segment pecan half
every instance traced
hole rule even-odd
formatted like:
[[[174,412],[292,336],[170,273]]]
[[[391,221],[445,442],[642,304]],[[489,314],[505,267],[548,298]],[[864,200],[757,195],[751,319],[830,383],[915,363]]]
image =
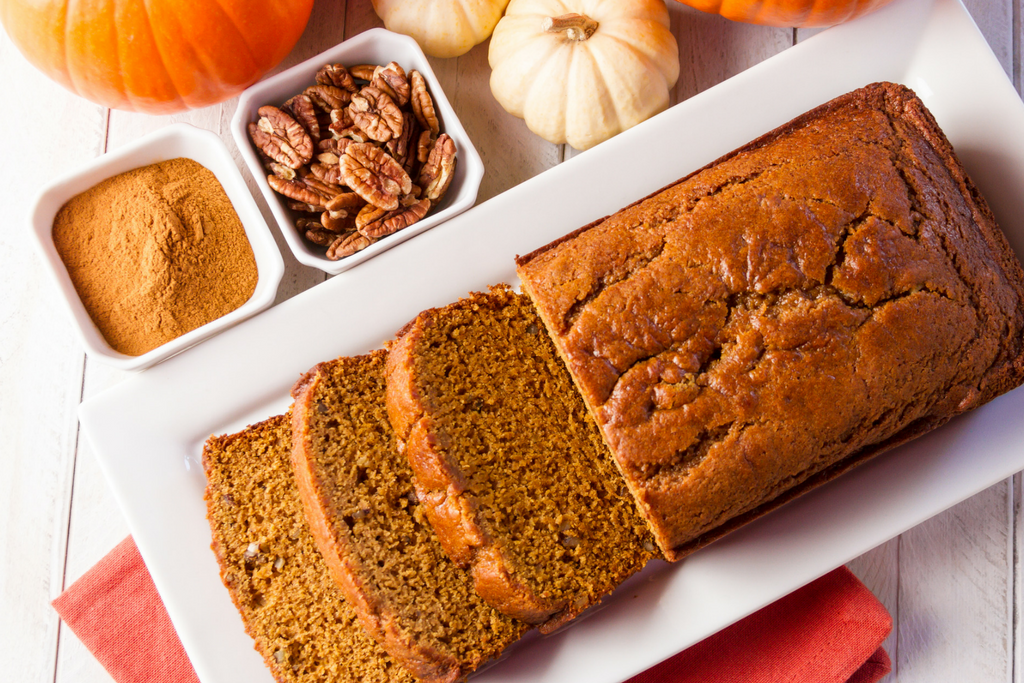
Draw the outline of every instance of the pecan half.
[[[329,85],[342,88],[351,93],[357,92],[359,88],[355,83],[353,78],[346,67],[341,64],[329,64],[322,67],[316,74],[315,79],[318,84]]]
[[[355,219],[355,226],[357,230],[362,231],[364,227],[373,223],[383,218],[388,212],[387,210],[368,204],[361,209]]]
[[[339,186],[343,184],[340,167],[337,163],[333,164],[327,164],[314,162],[310,166],[310,171],[313,177],[325,183]]]
[[[335,165],[339,163],[340,155],[331,151],[318,153],[316,158],[319,163],[330,166],[331,165]]]
[[[358,228],[359,232],[368,237],[377,239],[394,233],[406,228],[422,219],[430,209],[431,201],[425,198],[406,205],[404,202],[397,210],[390,211]]]
[[[282,109],[291,114],[295,119],[306,131],[310,136],[314,143],[320,139],[321,133],[319,121],[312,101],[308,96],[303,94],[291,98],[283,104]]]
[[[273,190],[298,202],[314,206],[323,206],[324,198],[309,186],[306,179],[302,178],[297,178],[293,180],[287,180],[275,175],[270,175],[268,178],[268,183]]]
[[[428,159],[436,139],[433,133],[429,130],[423,130],[420,135],[418,141],[416,158],[421,163],[425,163]]]
[[[288,202],[288,207],[294,211],[308,213],[319,213],[324,209],[322,207],[297,201]]]
[[[344,211],[351,213],[356,213],[366,205],[366,201],[355,192],[343,192],[333,197],[325,204],[325,208],[329,211],[333,212]]]
[[[326,202],[333,197],[342,192],[342,188],[337,184],[330,183],[311,177],[306,176],[303,180],[312,190],[320,195]]]
[[[456,165],[456,148],[453,140],[446,134],[441,134],[435,143],[426,162],[420,172],[417,182],[423,189],[424,196],[436,203],[441,199],[447,190],[453,178]]]
[[[414,114],[422,127],[432,132],[436,137],[440,132],[440,123],[431,97],[424,78],[418,71],[412,70],[409,75],[411,90],[411,100]]]
[[[272,174],[286,180],[294,180],[298,175],[295,169],[289,167],[274,161],[271,161],[264,165]]]
[[[294,118],[276,107],[266,105],[258,109],[260,117],[255,128],[263,134],[253,140],[267,155],[279,162],[296,169],[311,159],[313,152],[313,142],[310,136]],[[254,130],[250,127],[250,137]]]
[[[353,96],[348,108],[348,113],[354,123],[371,139],[380,142],[385,142],[401,135],[404,120],[403,115],[397,104],[384,92],[374,86],[366,86],[357,94]]]
[[[348,138],[344,138],[336,139],[334,137],[321,139],[317,144],[317,151],[321,153],[332,153],[339,157],[344,153],[344,149],[353,141]]]
[[[372,79],[377,66],[372,64],[360,64],[348,68],[348,70],[352,77],[359,80],[368,81]]]
[[[273,135],[267,133],[255,123],[249,123],[247,127],[250,138],[255,146],[260,157],[264,162],[264,166],[269,166],[269,163],[279,163],[293,169],[300,168],[304,163],[300,155],[289,145]]]
[[[398,208],[400,197],[409,193],[412,183],[411,178],[395,160],[383,150],[368,143],[351,143],[340,160],[341,174],[345,184],[370,204],[390,211]]]
[[[387,93],[396,103],[399,107],[403,107],[410,101],[411,87],[403,68],[393,60],[386,66],[376,68],[369,84]]]
[[[357,232],[353,232],[339,237],[332,243],[326,254],[327,258],[333,260],[338,260],[356,253],[372,244],[372,240]]]
[[[332,135],[339,139],[348,139],[354,142],[359,142],[363,143],[367,142],[371,139],[365,135],[364,131],[357,126],[353,125],[343,129],[334,129],[335,123],[331,125]]]
[[[325,211],[321,214],[320,221],[324,228],[334,233],[340,234],[356,230],[355,221],[355,215],[335,216],[330,211]]]
[[[338,235],[315,222],[311,222],[303,228],[299,229],[300,233],[309,241],[319,246],[328,247],[337,239]]]
[[[343,108],[348,104],[353,94],[347,90],[331,85],[325,85],[319,84],[313,86],[307,87],[303,94],[309,97],[314,104],[323,111],[329,113],[334,110]]]
[[[396,161],[400,164],[408,171],[409,166],[408,162],[413,151],[413,139],[416,132],[417,124],[414,116],[408,112],[403,112],[403,124],[401,136],[394,137],[385,144],[386,149]]]

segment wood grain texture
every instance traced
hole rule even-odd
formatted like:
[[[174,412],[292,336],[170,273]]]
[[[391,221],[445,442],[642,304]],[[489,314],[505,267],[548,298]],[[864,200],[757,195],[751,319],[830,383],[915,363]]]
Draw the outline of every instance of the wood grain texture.
[[[0,47],[0,90],[9,106],[0,107],[0,126],[6,132],[0,168],[0,196],[5,215],[0,230],[0,384],[0,549],[0,670],[28,683],[49,683],[53,678],[59,623],[48,602],[62,590],[66,540],[77,437],[76,409],[81,396],[83,356],[52,283],[46,278],[28,234],[28,198],[35,196],[42,184],[101,153],[107,112],[46,81],[16,52],[4,34]]]
[[[673,2],[670,6],[672,19],[672,29],[679,43],[681,67],[679,80],[675,88],[673,103],[682,101],[772,56],[793,45],[793,29],[761,26],[732,22],[716,15],[710,15]]]
[[[894,625],[898,626],[900,618],[899,603],[899,557],[901,538],[897,537],[864,554],[848,563],[848,568],[866,585],[885,607],[893,618]],[[895,656],[898,650],[898,639],[899,629],[895,627],[882,645],[890,655]],[[895,680],[891,676],[888,680]]]
[[[1011,532],[1012,502],[1011,486],[1009,480],[996,485],[903,534],[900,547],[898,648],[896,660],[899,681],[913,683],[947,680],[990,681],[1010,680],[1012,669],[1012,558],[1013,536]]]

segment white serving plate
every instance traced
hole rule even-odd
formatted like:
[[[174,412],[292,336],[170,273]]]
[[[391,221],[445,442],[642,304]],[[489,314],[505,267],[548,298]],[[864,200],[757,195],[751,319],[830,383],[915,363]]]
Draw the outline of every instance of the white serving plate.
[[[516,283],[513,258],[651,192],[832,97],[879,79],[897,80],[917,89],[953,142],[1020,255],[1024,247],[1024,106],[962,5],[956,0],[901,0],[874,14],[822,33],[405,244],[280,305],[257,318],[83,404],[80,418],[202,682],[271,681],[218,577],[202,500],[201,446],[209,434],[229,432],[286,409],[291,384],[317,361],[374,349],[422,309],[447,303],[496,281]],[[884,455],[746,527],[675,565],[650,567],[606,601],[606,607],[571,628],[548,638],[533,638],[475,679],[481,683],[611,683],[631,676],[1024,467],[1024,391],[1014,391],[912,443]]]
[[[341,273],[465,211],[474,205],[484,172],[483,162],[444,93],[422,49],[412,38],[379,28],[364,32],[283,72],[255,84],[243,92],[231,123],[232,137],[271,210],[288,245],[299,262],[331,274]],[[339,63],[349,66],[360,64],[386,64],[394,60],[407,71],[416,70],[423,75],[434,102],[443,129],[455,142],[457,163],[454,177],[444,197],[424,218],[408,228],[380,240],[354,255],[335,261],[326,258],[323,249],[308,242],[293,226],[297,215],[288,208],[286,199],[270,188],[264,168],[248,136],[247,124],[258,120],[258,108],[267,104],[280,105],[313,83],[316,72],[327,63]]]
[[[176,354],[269,307],[273,302],[284,271],[283,260],[272,235],[223,140],[211,132],[181,123],[164,127],[117,150],[100,156],[43,188],[33,202],[28,223],[49,277],[58,287],[80,340],[90,357],[123,370],[143,370]],[[131,356],[118,352],[109,345],[85,308],[53,243],[52,226],[57,213],[67,201],[104,180],[136,168],[180,157],[192,159],[211,171],[221,184],[241,222],[254,255],[258,272],[258,282],[252,295],[243,305],[224,315],[138,356]]]

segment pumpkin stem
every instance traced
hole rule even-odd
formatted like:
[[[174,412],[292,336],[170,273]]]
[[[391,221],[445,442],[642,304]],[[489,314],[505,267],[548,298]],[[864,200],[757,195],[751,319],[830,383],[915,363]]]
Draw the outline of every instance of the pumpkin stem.
[[[599,26],[598,22],[585,15],[576,13],[569,13],[561,16],[545,18],[542,24],[542,29],[547,32],[555,33],[564,31],[568,40],[581,42],[590,38]]]

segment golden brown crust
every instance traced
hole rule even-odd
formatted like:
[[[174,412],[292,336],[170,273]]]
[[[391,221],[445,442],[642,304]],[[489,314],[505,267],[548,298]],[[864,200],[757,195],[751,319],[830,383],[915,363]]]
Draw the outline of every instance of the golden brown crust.
[[[390,655],[421,681],[432,683],[452,683],[462,676],[458,662],[434,649],[405,637],[372,587],[366,583],[344,535],[336,534],[331,521],[332,502],[326,497],[326,488],[318,478],[315,454],[309,433],[310,415],[326,364],[318,364],[295,385],[292,393],[295,400],[292,411],[293,450],[292,461],[296,475],[296,481],[313,537],[329,569],[369,634],[381,643]],[[380,360],[385,352],[375,352],[372,356]]]
[[[519,274],[582,393],[667,558],[674,559],[853,464],[1003,393],[1024,381],[1024,348],[1022,344],[1024,283],[1021,267],[930,113],[910,90],[893,84],[874,84],[825,104],[622,211],[517,259]]]
[[[493,537],[480,525],[473,500],[466,494],[466,482],[459,468],[448,460],[414,378],[412,355],[417,342],[426,327],[433,324],[433,311],[425,311],[401,330],[401,336],[390,345],[386,369],[386,405],[390,421],[398,439],[400,450],[404,452],[414,472],[417,496],[446,553],[460,567],[471,569],[477,594],[505,615],[531,624],[541,624],[565,606],[541,598],[514,577],[507,560]]]

